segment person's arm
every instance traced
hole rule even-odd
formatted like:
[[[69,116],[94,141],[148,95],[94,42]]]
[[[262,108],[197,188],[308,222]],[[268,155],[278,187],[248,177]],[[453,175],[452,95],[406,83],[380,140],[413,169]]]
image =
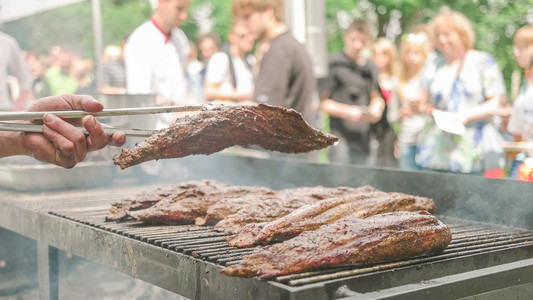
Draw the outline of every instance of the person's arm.
[[[368,113],[364,113],[363,116],[364,120],[369,122],[372,123],[377,123],[381,119],[383,112],[385,108],[385,102],[381,95],[382,94],[378,91],[372,91],[370,95],[370,104],[368,108]]]
[[[505,94],[500,96],[495,96],[488,99],[480,105],[474,108],[463,111],[459,113],[459,118],[463,124],[467,124],[469,122],[478,120],[486,118],[493,115],[501,106],[505,101]]]
[[[481,75],[480,81],[483,87],[485,100],[483,103],[476,107],[460,112],[460,120],[465,124],[469,122],[489,117],[496,113],[504,105],[506,101],[505,86],[502,73],[493,57],[489,53],[481,52],[482,57],[481,62],[475,65]]]
[[[363,118],[363,110],[360,106],[352,105],[341,103],[329,98],[324,98],[321,102],[319,107],[321,111],[326,112],[329,116],[348,120],[354,123],[362,122]]]
[[[219,88],[221,83],[214,82],[210,82],[206,80],[204,83],[205,86],[204,89],[205,96],[207,100],[227,99],[231,100],[240,101],[250,100],[253,95],[253,90],[248,93],[240,93],[235,91],[233,92],[221,92]]]
[[[33,99],[32,85],[33,81],[29,67],[25,59],[22,54],[21,50],[16,41],[13,42],[11,51],[8,52],[10,55],[8,67],[10,74],[15,77],[18,81],[20,92],[17,98],[18,99],[14,99],[13,110],[21,110],[25,108],[26,102]]]
[[[81,119],[64,120],[52,114],[46,114],[43,118],[43,133],[9,132],[0,132],[0,157],[15,155],[25,155],[33,157],[38,160],[58,165],[67,168],[71,168],[84,159],[88,152],[98,150],[108,145],[121,146],[125,143],[126,139],[124,132],[118,132],[109,137],[105,133],[102,126],[94,116],[86,116]],[[103,105],[90,96],[72,95],[63,95],[43,98],[31,105],[28,111],[52,111],[75,110],[85,110],[91,112],[98,112],[103,109]],[[84,126],[89,134],[86,136],[74,126]]]
[[[319,109],[327,114],[332,117],[346,119],[353,123],[357,123],[365,121],[368,114],[368,109],[357,105],[352,105],[339,102],[331,98],[331,90],[335,89],[337,84],[334,79],[334,71],[330,66],[330,72],[329,85],[328,89],[321,94],[321,99]]]
[[[393,124],[401,121],[403,117],[403,115],[401,109],[402,108],[401,101],[399,94],[399,87],[396,87],[393,91],[393,92],[390,99],[387,112],[387,119],[390,124]]]

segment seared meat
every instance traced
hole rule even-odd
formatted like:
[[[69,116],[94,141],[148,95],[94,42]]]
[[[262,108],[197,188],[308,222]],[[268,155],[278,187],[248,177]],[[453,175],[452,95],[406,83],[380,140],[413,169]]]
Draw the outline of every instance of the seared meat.
[[[305,231],[315,230],[323,225],[332,223],[343,217],[350,216],[361,218],[365,218],[377,214],[386,212],[408,210],[434,210],[435,207],[432,200],[427,198],[417,197],[401,193],[388,193],[380,191],[374,191],[350,195],[341,197],[331,198],[312,204],[304,206],[283,217],[277,219],[268,223],[256,223],[247,225],[237,234],[229,238],[228,242],[230,246],[243,247],[248,247],[257,244],[268,244],[274,241],[281,241],[289,239]]]
[[[185,182],[180,184],[164,186],[165,187],[159,187],[154,190],[146,191],[139,193],[111,204],[111,207],[106,218],[107,221],[121,221],[131,219],[128,212],[131,212],[148,208],[164,199],[171,198],[187,189],[204,185],[209,185],[214,184],[214,182],[208,181],[201,181],[197,182]]]
[[[196,220],[196,225],[215,225],[229,216],[231,216],[248,207],[253,207],[267,213],[270,206],[281,206],[284,204],[280,201],[281,197],[280,192],[274,191],[270,191],[259,195],[255,194],[245,195],[241,197],[231,198],[226,198],[210,206],[207,210],[205,216]]]
[[[402,211],[374,215],[365,219],[361,219],[353,216],[344,218],[334,223],[323,226],[314,231],[307,231],[292,239],[276,244],[257,249],[251,254],[245,256],[241,263],[224,268],[221,273],[231,276],[267,278],[310,270],[321,269],[343,264],[362,264],[382,262],[413,257],[421,255],[438,253],[447,247],[452,238],[450,230],[434,216],[425,211],[411,212]]]
[[[284,216],[305,205],[312,204],[324,199],[372,192],[377,190],[372,187],[368,186],[357,188],[344,187],[328,188],[320,186],[314,187],[301,187],[282,190],[274,197],[250,199],[245,199],[249,202],[236,203],[228,202],[220,202],[212,206],[208,210],[208,218],[219,219],[220,221],[215,226],[215,230],[231,233],[238,233],[246,224],[255,223],[268,222]],[[220,210],[224,210],[225,214],[220,214],[216,217],[212,217]],[[228,211],[233,212],[228,215]]]
[[[231,199],[245,197],[261,197],[262,195],[272,193],[270,189],[264,187],[254,186],[234,186],[223,184],[213,181],[205,181],[206,184],[192,185],[186,189],[182,189],[146,209],[134,211],[128,211],[129,215],[136,219],[146,223],[185,224],[194,224],[196,219],[204,217],[208,208],[219,201],[227,201]]]
[[[175,123],[153,135],[132,149],[123,149],[119,155],[113,158],[115,164],[122,169],[147,161],[165,158],[177,158],[195,154],[212,154],[234,145],[257,145],[267,150],[277,151],[287,153],[302,153],[325,148],[334,144],[338,139],[334,136],[320,131],[309,126],[299,113],[294,110],[280,107],[261,104],[257,106],[225,106],[177,119]]]

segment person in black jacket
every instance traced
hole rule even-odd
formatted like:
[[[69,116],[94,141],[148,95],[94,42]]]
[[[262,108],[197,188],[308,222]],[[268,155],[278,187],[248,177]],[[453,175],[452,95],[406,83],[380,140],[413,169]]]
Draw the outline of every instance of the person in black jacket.
[[[330,162],[338,163],[367,164],[370,152],[370,144],[371,124],[377,123],[381,119],[385,104],[378,85],[378,70],[375,64],[364,55],[364,51],[370,44],[372,39],[370,22],[363,19],[355,19],[350,25],[343,35],[344,48],[342,52],[332,55],[329,61],[329,71],[328,86],[326,91],[322,93],[320,109],[329,115],[331,133],[339,137],[338,146],[329,148],[329,156]]]

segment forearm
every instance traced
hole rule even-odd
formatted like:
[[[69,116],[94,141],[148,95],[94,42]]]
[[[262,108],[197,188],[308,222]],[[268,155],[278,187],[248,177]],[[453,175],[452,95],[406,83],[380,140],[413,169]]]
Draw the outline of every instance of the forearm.
[[[328,114],[329,116],[339,118],[346,118],[347,116],[347,112],[351,107],[352,109],[352,105],[344,104],[331,99],[325,99],[321,101],[320,106],[320,110]]]
[[[385,103],[384,99],[380,96],[373,94],[367,112],[363,114],[364,119],[369,122],[371,123],[375,123],[379,121],[381,119],[383,112],[385,108]]]
[[[503,100],[504,96],[496,96],[491,98],[490,98],[482,104],[474,108],[470,109],[460,112],[461,118],[464,124],[469,122],[478,120],[483,119],[492,115],[500,106]]]
[[[248,93],[228,92],[220,92],[219,89],[215,88],[206,87],[205,91],[204,92],[207,100],[226,99],[238,101],[247,100],[251,99],[252,93]]]

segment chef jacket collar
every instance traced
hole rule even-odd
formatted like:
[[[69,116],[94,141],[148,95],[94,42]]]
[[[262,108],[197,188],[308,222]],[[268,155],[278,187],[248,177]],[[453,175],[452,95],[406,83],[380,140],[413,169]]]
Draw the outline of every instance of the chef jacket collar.
[[[153,18],[150,20],[157,29],[163,34],[165,38],[164,42],[166,43],[170,41],[171,36],[171,32],[166,32],[157,24]]]

